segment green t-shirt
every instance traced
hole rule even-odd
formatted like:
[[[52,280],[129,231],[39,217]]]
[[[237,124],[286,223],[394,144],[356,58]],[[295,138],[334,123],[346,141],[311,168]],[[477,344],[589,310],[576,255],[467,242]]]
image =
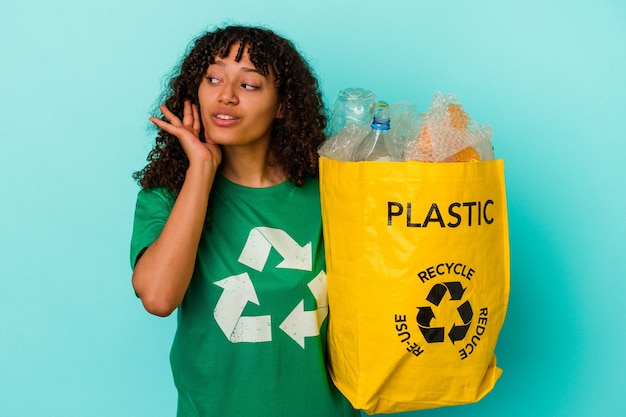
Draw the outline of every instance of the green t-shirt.
[[[288,181],[268,188],[248,188],[217,177],[213,187],[209,215],[201,238],[193,277],[184,299],[178,310],[178,325],[170,356],[175,383],[179,393],[178,417],[242,416],[329,417],[360,416],[337,390],[329,379],[325,365],[328,307],[318,181],[310,179],[300,188]],[[137,203],[131,250],[133,264],[141,252],[159,236],[174,203],[171,193],[161,189],[139,192]]]

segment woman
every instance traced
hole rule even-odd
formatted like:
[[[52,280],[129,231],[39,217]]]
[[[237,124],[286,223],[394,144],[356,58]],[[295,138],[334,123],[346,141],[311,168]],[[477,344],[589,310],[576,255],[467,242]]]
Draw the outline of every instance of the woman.
[[[263,28],[232,26],[210,32],[197,39],[170,85],[169,95],[161,109],[164,118],[150,118],[160,131],[146,167],[134,175],[142,187],[138,195],[131,248],[134,289],[148,312],[165,317],[178,308],[178,326],[170,357],[178,396],[178,416],[359,416],[332,384],[326,370],[326,284],[317,170],[317,149],[323,141],[326,120],[318,84],[307,64],[289,41]]]

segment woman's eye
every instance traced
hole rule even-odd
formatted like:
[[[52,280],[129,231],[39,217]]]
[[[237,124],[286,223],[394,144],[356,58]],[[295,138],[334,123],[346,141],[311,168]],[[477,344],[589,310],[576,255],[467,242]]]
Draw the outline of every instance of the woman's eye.
[[[249,90],[253,90],[258,89],[258,86],[252,84],[246,83],[244,83],[241,85],[244,89]]]
[[[219,83],[219,79],[217,77],[207,76],[206,75],[206,79],[207,79],[209,83],[214,84],[215,84]]]

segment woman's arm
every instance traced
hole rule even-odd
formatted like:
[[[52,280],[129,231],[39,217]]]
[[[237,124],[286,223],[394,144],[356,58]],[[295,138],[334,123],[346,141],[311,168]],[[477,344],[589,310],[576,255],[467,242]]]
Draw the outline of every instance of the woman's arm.
[[[136,263],[132,278],[132,284],[147,311],[158,316],[167,316],[173,312],[182,301],[192,276],[199,242],[203,227],[207,210],[210,190],[221,158],[220,148],[209,140],[205,144],[199,140],[200,120],[196,106],[186,103],[182,122],[166,108],[161,108],[169,123],[151,117],[151,121],[164,130],[177,136],[190,162],[183,185],[179,193],[166,223],[159,237],[149,246]]]

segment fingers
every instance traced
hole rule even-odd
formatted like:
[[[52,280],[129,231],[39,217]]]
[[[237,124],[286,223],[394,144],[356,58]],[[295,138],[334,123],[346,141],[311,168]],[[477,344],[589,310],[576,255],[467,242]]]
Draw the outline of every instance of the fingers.
[[[192,126],[193,130],[199,132],[201,128],[201,120],[199,114],[198,106],[194,104],[192,104],[193,124]]]
[[[164,105],[160,105],[159,108],[163,114],[166,119],[174,126],[178,126],[182,125],[181,120],[173,113],[169,110],[169,108]]]
[[[187,100],[184,101],[183,114],[183,125],[188,128],[192,128],[194,123],[194,116],[192,107],[191,103]]]
[[[187,128],[192,130],[195,132],[199,132],[201,127],[201,123],[198,109],[197,105],[191,103],[191,102],[187,100],[184,102],[183,119],[183,125]]]
[[[179,128],[182,124],[179,118],[170,111],[166,106],[163,105],[159,107],[164,117],[167,121],[161,119],[154,116],[150,117],[149,120],[161,129],[171,134],[176,135],[179,130]]]
[[[185,100],[183,107],[183,115],[182,120],[164,105],[158,106],[163,115],[163,120],[154,116],[150,117],[149,120],[163,130],[177,136],[181,133],[181,129],[194,133],[196,137],[201,130],[201,120],[199,114],[198,107],[190,102],[189,100]]]
[[[169,123],[171,125],[175,127],[181,127],[195,132],[199,132],[201,127],[201,121],[197,105],[193,104],[188,100],[185,100],[183,108],[183,118],[182,120],[169,110],[164,104],[159,107],[164,117]],[[170,133],[174,133],[172,131],[164,128],[167,123],[162,120],[155,117],[151,117],[150,120],[158,126]]]
[[[163,131],[173,135],[177,138],[191,164],[194,161],[210,161],[216,166],[220,164],[221,160],[221,151],[218,145],[209,139],[205,133],[205,137],[207,137],[207,143],[203,143],[199,137],[202,125],[200,116],[199,107],[189,101],[185,101],[182,110],[182,120],[173,113],[165,106],[160,106],[164,118],[150,117],[150,121]]]
[[[176,128],[172,125],[171,124],[160,119],[156,117],[153,116],[148,119],[154,124],[161,129],[171,134],[175,134]]]

